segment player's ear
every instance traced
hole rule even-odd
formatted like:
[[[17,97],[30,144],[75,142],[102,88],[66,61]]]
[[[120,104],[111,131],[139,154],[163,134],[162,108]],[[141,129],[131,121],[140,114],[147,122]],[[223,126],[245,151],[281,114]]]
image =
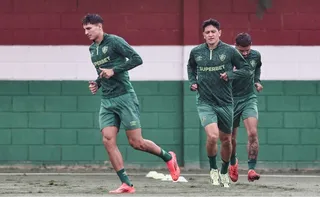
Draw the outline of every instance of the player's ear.
[[[102,28],[102,24],[100,23],[99,22],[98,26],[101,31]]]
[[[217,31],[219,32],[219,38],[221,35],[222,31],[221,30]]]

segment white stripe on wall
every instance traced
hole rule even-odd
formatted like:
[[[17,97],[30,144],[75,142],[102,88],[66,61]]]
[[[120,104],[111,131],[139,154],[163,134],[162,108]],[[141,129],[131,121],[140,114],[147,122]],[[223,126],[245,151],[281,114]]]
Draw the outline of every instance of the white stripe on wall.
[[[0,80],[91,80],[97,77],[94,67],[90,61],[90,55],[88,51],[88,46],[0,46],[0,70]],[[320,58],[318,51],[320,51],[320,46],[254,46],[253,48],[261,52],[263,64],[261,76],[262,80],[320,80],[319,70]],[[130,71],[130,76],[132,80],[137,81],[156,80],[154,81],[179,80],[187,80],[186,63],[187,63],[190,50],[195,46],[133,46],[144,60],[144,64]]]

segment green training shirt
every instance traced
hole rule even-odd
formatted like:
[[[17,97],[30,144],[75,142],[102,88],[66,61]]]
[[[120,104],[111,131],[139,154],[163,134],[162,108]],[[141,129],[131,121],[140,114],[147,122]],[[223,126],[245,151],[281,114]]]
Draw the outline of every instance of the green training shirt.
[[[243,78],[235,79],[233,82],[233,95],[235,98],[238,97],[244,97],[253,95],[255,87],[254,88],[254,83],[261,83],[260,78],[262,62],[261,61],[261,56],[259,52],[255,50],[250,50],[249,54],[245,59],[250,65],[255,74],[250,78]]]
[[[102,96],[105,98],[110,98],[119,96],[125,94],[129,92],[134,92],[133,86],[130,81],[128,70],[129,70],[142,64],[142,59],[132,47],[122,38],[118,36],[110,34],[104,34],[103,39],[100,44],[92,43],[89,49],[91,56],[91,60],[96,69],[98,76],[97,80],[98,86],[102,88]],[[101,72],[100,68],[114,69],[114,76],[108,79],[106,78],[100,78],[99,75]]]
[[[220,106],[230,105],[233,103],[232,90],[232,80],[239,78],[248,78],[252,75],[252,71],[249,65],[238,51],[233,47],[221,41],[220,40],[216,48],[211,51],[206,43],[199,45],[191,50],[189,59],[187,67],[188,69],[188,76],[190,85],[194,84],[198,84],[197,99],[199,101],[207,102],[207,103]],[[228,76],[229,81],[225,81],[220,78],[220,74],[226,72]],[[233,65],[239,70],[233,71]]]

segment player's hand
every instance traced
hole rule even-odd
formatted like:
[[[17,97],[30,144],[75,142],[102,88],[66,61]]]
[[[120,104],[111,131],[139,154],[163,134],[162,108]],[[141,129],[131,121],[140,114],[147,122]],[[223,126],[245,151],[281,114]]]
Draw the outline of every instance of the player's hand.
[[[255,83],[256,90],[259,92],[262,91],[263,87],[260,83]]]
[[[225,73],[221,73],[220,76],[220,78],[226,81],[228,81],[228,77],[226,71]]]
[[[96,93],[98,89],[98,84],[94,81],[89,81],[89,90],[90,90],[92,94],[96,94]]]
[[[109,69],[99,68],[101,70],[100,77],[103,78],[104,77],[108,79],[114,75],[114,73],[113,69]]]
[[[192,84],[191,86],[191,90],[194,91],[196,91],[198,89],[198,85],[196,84]]]

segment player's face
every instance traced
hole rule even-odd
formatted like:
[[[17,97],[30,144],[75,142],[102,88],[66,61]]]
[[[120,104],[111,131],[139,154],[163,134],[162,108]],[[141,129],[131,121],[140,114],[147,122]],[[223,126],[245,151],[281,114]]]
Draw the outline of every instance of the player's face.
[[[247,57],[250,53],[251,47],[251,45],[247,46],[248,47],[244,47],[237,45],[236,44],[236,49],[241,53],[243,57]]]
[[[102,28],[101,24],[86,24],[84,25],[83,26],[83,27],[85,31],[85,35],[91,40],[96,40],[98,37],[102,29]]]
[[[203,35],[205,40],[208,45],[213,45],[217,43],[220,39],[219,39],[221,34],[221,30],[219,30],[215,27],[211,25],[210,25],[206,27],[205,28],[203,32]]]

